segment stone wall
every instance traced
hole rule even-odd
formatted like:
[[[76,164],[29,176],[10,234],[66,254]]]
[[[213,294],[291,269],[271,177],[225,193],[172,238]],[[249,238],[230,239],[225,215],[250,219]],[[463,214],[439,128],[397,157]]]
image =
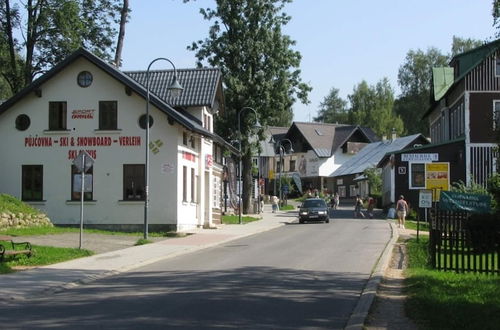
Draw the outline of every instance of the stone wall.
[[[16,214],[9,212],[2,212],[0,215],[0,230],[11,228],[23,228],[34,227],[49,226],[53,226],[49,218],[44,214],[26,214],[20,213]]]

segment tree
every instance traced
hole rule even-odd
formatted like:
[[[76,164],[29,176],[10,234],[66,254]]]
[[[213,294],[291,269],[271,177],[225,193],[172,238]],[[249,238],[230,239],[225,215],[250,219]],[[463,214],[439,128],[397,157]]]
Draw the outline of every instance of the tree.
[[[405,61],[400,67],[398,74],[398,83],[402,92],[400,96],[396,101],[394,110],[403,120],[407,134],[412,134],[421,133],[428,136],[428,123],[422,119],[423,114],[427,111],[431,104],[430,95],[432,83],[432,67],[438,67],[447,66],[450,59],[454,56],[482,45],[484,43],[479,40],[454,36],[452,41],[451,54],[447,56],[436,48],[432,47],[428,48],[426,52],[419,50],[409,50],[406,56]]]
[[[374,168],[369,168],[365,169],[363,173],[367,178],[369,184],[370,194],[375,195],[380,195],[382,191],[382,175],[381,170],[380,168],[372,167]]]
[[[348,96],[351,106],[349,113],[349,123],[371,127],[377,135],[386,135],[395,130],[398,134],[402,133],[404,128],[402,120],[393,113],[394,93],[387,78],[383,78],[374,86],[369,86],[366,81],[363,81],[355,87],[352,94]]]
[[[129,1],[127,0],[123,0],[123,5],[121,9],[120,14],[119,26],[120,26],[118,35],[114,61],[115,65],[117,68],[121,67],[121,57],[124,40],[125,32],[125,28],[126,24],[128,21],[130,11],[129,6]]]
[[[484,42],[480,40],[469,38],[463,38],[455,36],[453,36],[452,46],[451,53],[451,57],[453,57],[457,55],[465,52],[472,49],[479,47],[484,44]]]
[[[348,123],[348,117],[347,102],[339,96],[339,90],[335,88],[332,88],[329,93],[320,104],[320,108],[318,112],[318,116],[313,119],[317,122],[330,123],[339,123],[344,124]]]
[[[116,34],[115,21],[116,13],[120,10],[116,0],[28,0],[24,2],[16,2],[11,6],[12,0],[0,0],[0,24],[4,40],[2,40],[2,64],[8,63],[8,66],[2,65],[1,71],[2,75],[8,83],[13,93],[15,93],[25,86],[31,83],[34,78],[62,60],[76,49],[83,46],[98,56],[107,59],[111,58],[113,39]],[[15,38],[18,34],[24,36],[22,41]]]
[[[430,91],[432,76],[432,67],[446,66],[450,57],[442,54],[437,48],[430,47],[426,52],[419,50],[411,50],[407,53],[405,61],[399,68],[398,77],[398,83],[402,92],[400,98],[396,101],[394,110],[403,120],[407,134],[423,133],[425,136],[428,132],[428,124],[422,118],[423,114],[426,112],[430,105]]]
[[[492,4],[492,8],[493,24],[496,28],[497,30],[496,37],[500,37],[500,0],[493,0]]]
[[[290,37],[282,33],[282,28],[292,18],[282,11],[284,7],[290,0],[216,0],[217,7],[213,9],[207,8],[200,11],[205,20],[213,21],[208,38],[193,43],[188,49],[196,52],[197,61],[200,68],[204,63],[221,68],[225,87],[226,111],[225,116],[219,117],[215,128],[220,135],[229,139],[238,139],[241,144],[243,159],[243,200],[244,210],[248,211],[250,203],[252,145],[247,138],[255,132],[251,128],[255,121],[253,114],[247,111],[241,119],[241,132],[237,132],[238,115],[242,108],[251,107],[257,111],[262,124],[267,125],[285,126],[290,124],[293,116],[292,107],[297,100],[308,103],[307,97],[311,87],[301,81],[299,68],[301,57],[300,53],[292,49],[295,43]]]

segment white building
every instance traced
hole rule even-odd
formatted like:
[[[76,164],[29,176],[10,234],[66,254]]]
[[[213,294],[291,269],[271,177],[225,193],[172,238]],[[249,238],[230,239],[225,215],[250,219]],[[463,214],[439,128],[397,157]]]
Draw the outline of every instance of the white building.
[[[72,164],[73,160],[81,150],[86,150],[95,160],[94,166],[85,174],[90,184],[85,195],[84,223],[86,227],[115,228],[141,230],[144,222],[145,152],[145,113],[146,101],[145,72],[124,74],[87,51],[80,49],[0,106],[0,151],[1,157],[0,192],[15,196],[47,213],[55,224],[74,225],[79,223],[80,211],[79,175]],[[213,159],[214,139],[223,144],[223,140],[213,134],[213,116],[223,105],[222,83],[219,70],[215,69],[177,70],[177,77],[184,89],[180,100],[169,100],[167,95],[157,94],[166,78],[167,71],[151,72],[151,92],[150,114],[152,121],[149,150],[150,154],[149,222],[151,230],[162,229],[184,230],[195,227],[212,225],[212,208],[218,204],[213,196],[220,196],[214,177]],[[206,96],[211,102],[200,100],[200,95]]]

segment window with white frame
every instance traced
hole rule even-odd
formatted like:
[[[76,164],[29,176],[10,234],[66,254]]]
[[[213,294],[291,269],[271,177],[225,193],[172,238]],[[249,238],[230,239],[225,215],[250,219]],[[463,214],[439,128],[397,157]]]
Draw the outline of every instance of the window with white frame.
[[[357,191],[356,187],[357,189],[356,185],[350,185],[349,188],[350,193],[350,197],[356,196],[357,195]]]
[[[410,174],[409,178],[410,182],[410,189],[421,189],[425,188],[425,163],[410,163],[409,166],[410,170]]]
[[[346,197],[346,187],[344,186],[338,186],[338,191],[339,197]]]
[[[500,100],[494,100],[493,103],[493,130],[499,130],[500,128]]]

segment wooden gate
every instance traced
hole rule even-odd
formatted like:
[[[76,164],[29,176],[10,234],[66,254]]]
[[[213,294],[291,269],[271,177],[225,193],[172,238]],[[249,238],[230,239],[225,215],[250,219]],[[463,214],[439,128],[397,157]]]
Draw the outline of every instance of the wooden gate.
[[[500,254],[500,236],[499,227],[500,219],[494,219],[488,215],[478,216],[471,216],[471,214],[464,212],[455,212],[436,210],[432,210],[431,215],[429,248],[430,252],[431,264],[434,268],[445,271],[466,272],[475,272],[496,274],[500,274],[499,256]]]

